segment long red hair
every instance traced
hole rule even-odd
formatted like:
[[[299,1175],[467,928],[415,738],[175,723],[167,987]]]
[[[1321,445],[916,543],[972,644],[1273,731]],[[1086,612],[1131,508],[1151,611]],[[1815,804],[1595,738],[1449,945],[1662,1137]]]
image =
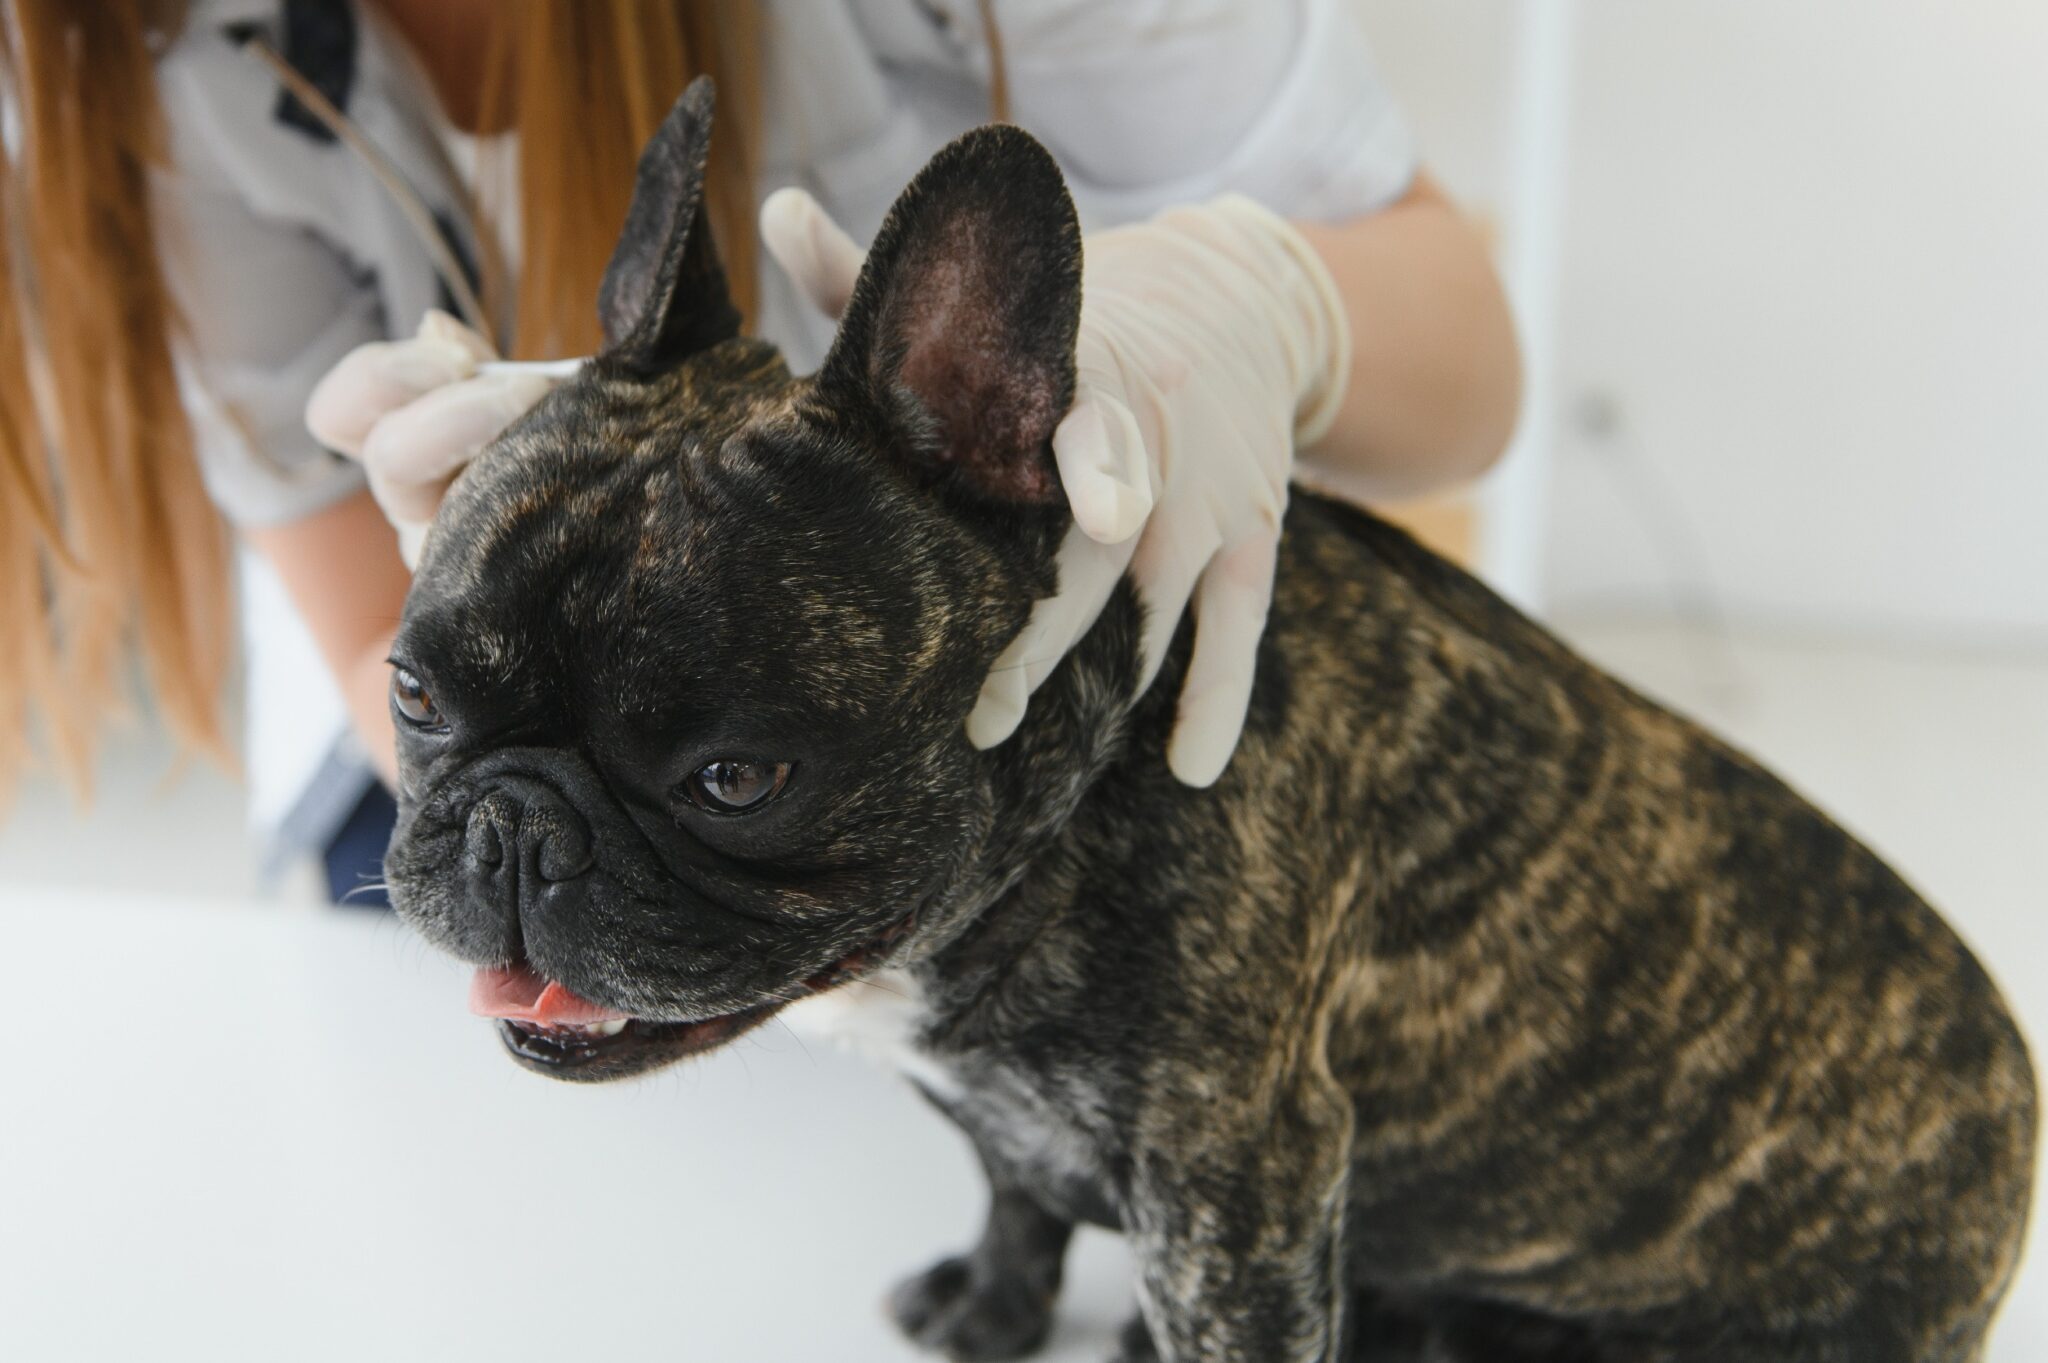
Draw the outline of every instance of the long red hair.
[[[182,26],[186,0],[7,0],[0,35],[0,81],[19,122],[0,181],[0,485],[0,794],[42,749],[83,790],[99,735],[129,701],[126,659],[139,659],[141,686],[183,746],[227,760],[220,705],[231,662],[229,537],[205,491],[171,362],[180,327],[158,256],[148,178],[167,164],[164,116],[153,94],[153,53]],[[743,311],[751,311],[755,258],[752,140],[757,121],[759,20],[753,4],[715,0],[519,0],[496,11],[485,115],[517,130],[522,269],[513,291],[518,355],[584,354],[595,345],[597,283],[629,201],[636,153],[690,77],[708,71],[720,86],[719,130],[707,176],[708,207]]]

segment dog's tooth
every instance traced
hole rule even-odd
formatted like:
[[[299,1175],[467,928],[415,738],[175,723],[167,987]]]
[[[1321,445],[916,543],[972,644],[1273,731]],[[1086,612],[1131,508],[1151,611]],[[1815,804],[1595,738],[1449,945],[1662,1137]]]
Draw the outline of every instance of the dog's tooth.
[[[588,1030],[599,1036],[610,1037],[620,1034],[626,1027],[627,1021],[623,1019],[610,1019],[589,1024]]]

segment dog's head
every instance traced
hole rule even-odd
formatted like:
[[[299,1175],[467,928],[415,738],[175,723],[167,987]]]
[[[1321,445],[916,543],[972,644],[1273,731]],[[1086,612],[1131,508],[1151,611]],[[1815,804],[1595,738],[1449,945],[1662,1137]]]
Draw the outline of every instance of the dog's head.
[[[858,975],[961,912],[1000,807],[999,764],[971,749],[961,728],[989,665],[1052,583],[1052,554],[1068,521],[1048,441],[1072,397],[1081,244],[1070,198],[1048,153],[1022,132],[994,126],[942,150],[898,201],[875,242],[829,358],[814,379],[793,380],[771,346],[742,337],[700,206],[711,94],[703,81],[686,93],[643,157],[633,204],[599,299],[607,348],[487,449],[451,490],[414,583],[392,657],[403,796],[386,870],[398,910],[436,944],[479,966],[478,1009],[500,1016],[506,1045],[530,1067],[576,1079],[632,1074],[735,1036],[789,1001]]]

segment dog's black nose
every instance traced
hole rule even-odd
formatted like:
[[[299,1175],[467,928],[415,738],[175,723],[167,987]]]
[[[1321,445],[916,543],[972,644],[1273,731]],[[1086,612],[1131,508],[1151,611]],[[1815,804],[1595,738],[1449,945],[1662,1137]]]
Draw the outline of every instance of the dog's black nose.
[[[540,782],[513,778],[501,780],[472,806],[466,824],[462,859],[464,876],[473,897],[509,913],[517,913],[522,892],[530,896],[548,884],[569,881],[585,873],[592,864],[592,842],[586,823],[561,797]]]

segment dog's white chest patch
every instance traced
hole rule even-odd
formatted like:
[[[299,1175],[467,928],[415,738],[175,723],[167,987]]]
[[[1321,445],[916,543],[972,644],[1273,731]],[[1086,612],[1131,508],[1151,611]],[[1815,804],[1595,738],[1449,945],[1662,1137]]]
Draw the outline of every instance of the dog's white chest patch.
[[[832,1041],[878,1062],[894,1066],[940,1097],[956,1097],[961,1084],[941,1065],[917,1047],[916,1038],[927,1016],[924,1000],[916,981],[906,973],[885,968],[866,978],[852,982],[791,1006],[781,1015],[798,1036]]]

